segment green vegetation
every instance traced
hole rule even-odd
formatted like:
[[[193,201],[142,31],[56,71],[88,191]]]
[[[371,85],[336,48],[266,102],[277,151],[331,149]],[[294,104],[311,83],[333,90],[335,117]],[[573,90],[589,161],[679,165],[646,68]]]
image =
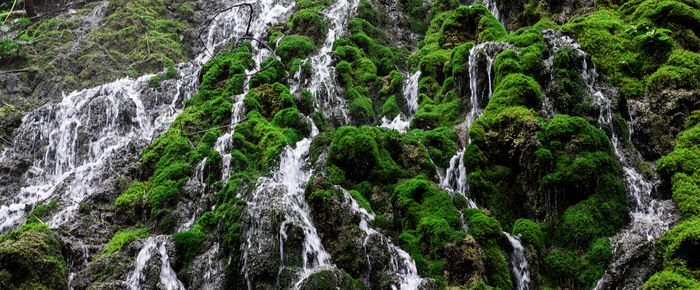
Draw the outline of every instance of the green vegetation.
[[[102,254],[110,254],[116,252],[121,251],[123,247],[138,239],[147,237],[148,233],[147,229],[143,228],[136,228],[134,229],[124,230],[116,233],[110,240],[109,244],[103,249]]]
[[[657,161],[657,170],[662,177],[671,184],[672,198],[678,209],[681,217],[680,223],[656,241],[655,252],[656,258],[663,262],[663,270],[653,275],[645,284],[645,289],[695,288],[700,287],[696,274],[700,266],[696,258],[700,250],[700,221],[697,216],[700,209],[700,128],[700,111],[694,111],[686,123],[686,130],[677,135],[675,151]]]
[[[0,287],[7,289],[58,289],[66,286],[68,277],[68,269],[62,251],[63,244],[60,238],[53,233],[44,223],[29,223],[0,237]]]
[[[303,195],[322,242],[338,269],[315,272],[300,284],[303,289],[350,288],[388,288],[397,283],[393,277],[365,273],[363,269],[390,269],[387,248],[360,228],[363,216],[348,211],[349,198],[375,217],[369,225],[401,247],[415,260],[419,275],[433,280],[437,288],[513,289],[509,268],[510,247],[503,233],[510,232],[522,241],[531,266],[532,288],[592,288],[610,264],[612,253],[609,239],[630,221],[623,172],[609,138],[614,131],[625,146],[634,146],[630,133],[646,120],[629,108],[648,108],[656,126],[640,136],[663,143],[642,153],[647,161],[661,156],[655,167],[662,180],[659,192],[669,191],[682,220],[654,244],[658,270],[646,282],[645,289],[698,288],[700,244],[700,175],[700,114],[693,99],[700,88],[700,19],[697,1],[615,0],[601,1],[573,13],[556,11],[555,1],[513,1],[499,5],[509,12],[511,33],[482,5],[464,6],[453,0],[418,1],[400,0],[394,8],[406,15],[388,15],[383,3],[362,0],[346,24],[347,33],[332,44],[336,80],[345,101],[349,125],[323,115],[310,91],[291,92],[290,77],[299,75],[301,83],[311,74],[310,56],[325,43],[329,23],[324,12],[332,0],[301,0],[285,22],[269,27],[263,42],[275,51],[248,80],[247,72],[255,69],[253,44],[233,40],[202,67],[198,92],[189,99],[171,126],[141,152],[140,166],[125,179],[111,210],[119,224],[113,237],[98,257],[116,257],[133,241],[154,234],[171,234],[176,252],[172,265],[182,279],[195,259],[216,241],[227,263],[224,270],[226,288],[240,288],[246,283],[240,269],[246,202],[240,199],[260,186],[257,181],[278,166],[281,152],[315,132],[308,158],[312,173]],[[156,91],[178,76],[174,64],[188,60],[192,20],[200,17],[189,3],[179,2],[112,0],[108,17],[87,34],[76,59],[66,60],[75,88],[120,77],[155,73],[148,85]],[[0,288],[60,288],[66,286],[67,272],[59,238],[41,222],[59,207],[56,201],[38,206],[28,215],[28,225],[0,237]],[[76,22],[47,19],[30,25],[19,23],[20,37],[0,43],[0,59],[3,70],[31,65],[40,70],[62,70],[48,65],[53,59],[47,51],[68,49],[67,40],[75,39]],[[494,61],[492,96],[478,100],[484,113],[467,128],[461,125],[470,109],[469,57],[473,47],[489,40],[508,43]],[[584,60],[620,91],[613,105],[613,125],[599,123],[599,109],[586,90]],[[469,208],[465,196],[440,189],[435,171],[449,167],[451,158],[466,144],[463,162],[468,178],[468,196],[479,208]],[[409,111],[403,91],[404,74],[420,70],[418,108],[406,133],[375,127],[384,118],[405,117]],[[178,205],[185,195],[213,205],[189,230],[175,233]],[[293,260],[278,275],[285,278],[302,251],[294,248],[304,233],[287,223],[284,238],[269,247],[285,246],[285,259]],[[550,36],[549,28],[574,38],[590,56],[584,56],[571,46],[552,51],[543,35]],[[22,117],[13,106],[5,105],[0,109],[1,135],[11,135]],[[205,187],[188,193],[186,185],[201,163]],[[221,136],[231,136],[230,161],[213,149]],[[244,108],[239,123],[230,125],[235,98],[243,97]],[[287,213],[274,210],[269,227],[278,227]],[[104,209],[84,203],[80,207],[81,215]],[[409,27],[413,35],[395,35],[394,26]],[[542,107],[546,96],[556,114],[552,117]],[[223,167],[230,168],[230,178],[222,181]],[[652,167],[640,162],[650,176]]]

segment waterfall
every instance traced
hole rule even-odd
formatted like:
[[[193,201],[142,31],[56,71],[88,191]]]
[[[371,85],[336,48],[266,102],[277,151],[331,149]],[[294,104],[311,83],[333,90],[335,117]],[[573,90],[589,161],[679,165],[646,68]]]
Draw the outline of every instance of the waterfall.
[[[412,120],[414,115],[418,109],[418,86],[421,73],[419,70],[409,76],[404,74],[403,88],[402,92],[407,104],[408,113],[405,118],[402,118],[401,114],[397,115],[393,120],[389,120],[384,117],[382,118],[380,127],[390,129],[395,129],[402,133],[406,132]]]
[[[501,17],[500,11],[499,10],[497,6],[496,0],[483,0],[483,5],[487,7],[487,8],[496,19],[505,27],[505,25],[504,21]]]
[[[530,276],[528,268],[529,266],[526,258],[524,252],[524,248],[519,239],[513,236],[506,232],[502,232],[507,238],[513,248],[513,251],[511,257],[511,270],[514,276],[514,280],[516,285],[516,290],[521,290],[528,289],[530,281]]]
[[[332,51],[334,41],[342,35],[345,31],[345,25],[348,20],[354,13],[360,0],[338,0],[327,9],[323,14],[329,22],[329,27],[324,44],[315,55],[311,56],[312,71],[311,82],[309,88],[318,106],[323,112],[325,116],[336,116],[342,119],[345,125],[349,123],[348,117],[346,113],[347,104],[343,98],[338,97],[338,88],[335,78],[335,69],[333,66],[333,55]]]
[[[79,270],[88,265],[90,255],[89,250],[85,244],[79,240],[69,239],[67,245],[70,245],[70,248],[73,253],[79,252],[78,260],[74,258],[76,257],[72,255],[68,256],[67,264],[71,271],[68,277],[68,283],[67,287],[71,290],[73,289],[73,282],[76,275]]]
[[[571,48],[577,55],[575,56],[584,58],[584,63],[586,55],[580,48],[579,44],[575,42],[572,38],[558,33],[553,30],[549,29],[542,32],[543,41],[544,41],[550,53],[548,58],[543,60],[543,64],[545,69],[546,75],[549,75],[549,84],[553,84],[555,80],[554,78],[555,74],[554,67],[554,58],[557,53],[567,48]],[[543,93],[542,106],[542,110],[547,117],[551,119],[558,113],[554,107],[554,105],[550,95],[549,87],[545,87]],[[584,68],[583,74],[589,73]]]
[[[471,108],[464,121],[466,130],[470,129],[473,122],[481,116],[483,110],[479,103],[491,98],[493,91],[493,65],[496,57],[504,50],[511,47],[508,43],[494,42],[486,42],[475,46],[470,50],[468,59],[469,67],[470,102]],[[468,189],[467,178],[467,171],[463,163],[464,149],[460,149],[455,156],[450,159],[450,165],[445,171],[444,175],[438,174],[440,181],[440,188],[463,195],[468,200],[470,207],[476,207],[476,203],[465,195]],[[471,140],[467,140],[468,145]],[[485,75],[486,79],[482,79]]]
[[[425,280],[419,276],[415,262],[408,253],[393,244],[391,240],[369,226],[369,223],[375,218],[374,214],[359,206],[357,202],[346,190],[341,188],[344,194],[345,206],[348,206],[352,213],[360,216],[361,220],[359,225],[361,230],[365,232],[366,236],[363,242],[364,249],[372,237],[378,238],[386,244],[389,250],[390,260],[390,264],[392,272],[398,275],[399,287],[392,285],[392,289],[417,289]]]
[[[170,290],[179,289],[185,289],[184,285],[177,278],[176,274],[170,264],[166,248],[166,244],[170,236],[160,235],[158,236],[150,237],[144,240],[142,249],[139,252],[134,262],[135,269],[134,271],[127,281],[131,290],[138,290],[142,288],[141,284],[146,277],[144,271],[146,269],[148,261],[157,254],[160,260],[160,271],[158,288]]]
[[[117,165],[122,154],[129,152],[129,146],[146,144],[171,122],[180,110],[179,104],[193,94],[197,78],[195,63],[186,63],[177,66],[181,76],[168,91],[173,99],[160,98],[160,104],[141,97],[149,90],[147,83],[150,76],[145,76],[135,79],[126,78],[98,87],[74,92],[66,96],[57,104],[47,104],[24,117],[16,143],[32,139],[35,145],[33,155],[35,159],[26,174],[25,185],[17,196],[13,197],[10,204],[0,207],[0,231],[6,231],[17,225],[25,215],[25,207],[53,200],[61,201],[60,211],[46,222],[52,227],[56,227],[66,222],[74,215],[80,202],[94,191],[109,175],[110,168]]]
[[[21,150],[31,144],[33,163],[25,174],[25,180],[18,194],[10,198],[0,206],[0,232],[5,232],[17,226],[26,216],[25,209],[50,200],[60,200],[60,210],[47,221],[48,226],[57,227],[68,221],[76,212],[79,204],[112,176],[122,175],[115,171],[125,166],[120,163],[129,152],[137,152],[166,129],[182,109],[182,102],[196,93],[199,73],[202,65],[211,58],[210,52],[234,37],[242,35],[247,24],[248,12],[244,9],[233,9],[219,15],[207,29],[205,43],[201,53],[192,61],[176,65],[179,79],[163,81],[162,87],[156,90],[149,88],[148,83],[151,75],[142,76],[136,79],[126,78],[93,88],[76,91],[64,96],[61,102],[43,105],[24,117],[13,145],[19,152],[6,152],[1,158],[21,158]]]
[[[304,237],[302,259],[301,280],[319,269],[332,268],[330,255],[323,249],[320,238],[310,216],[310,210],[305,200],[304,191],[306,183],[311,175],[311,170],[305,167],[308,160],[308,154],[313,133],[311,137],[299,141],[294,148],[287,146],[281,156],[279,169],[273,173],[271,177],[261,178],[251,198],[247,199],[248,204],[246,210],[250,223],[246,232],[247,241],[241,245],[244,266],[241,270],[246,278],[249,289],[253,288],[250,279],[251,255],[258,255],[267,250],[262,244],[271,239],[269,231],[266,230],[270,223],[270,210],[284,212],[284,222],[279,232],[286,236],[286,224],[292,224],[300,227],[304,233]],[[280,256],[283,257],[283,239],[280,239]]]
[[[675,220],[674,208],[670,200],[657,200],[652,197],[654,185],[642,175],[634,165],[639,161],[644,161],[628,140],[620,140],[613,121],[613,99],[609,97],[615,93],[612,89],[605,90],[598,81],[598,76],[595,66],[588,64],[588,57],[570,38],[558,36],[554,31],[548,30],[542,33],[553,48],[568,46],[582,56],[582,77],[587,93],[593,98],[593,104],[599,107],[598,123],[599,127],[609,133],[614,153],[623,168],[623,176],[630,202],[631,223],[611,239],[612,253],[612,263],[596,285],[596,289],[613,287],[612,285],[628,271],[629,263],[643,255],[649,255],[646,249],[653,246],[654,241],[670,228]],[[624,285],[633,288],[641,288],[645,277],[643,273],[633,277],[633,281],[625,281],[630,285]],[[559,40],[551,41],[551,37],[559,37]],[[631,136],[632,131],[628,131]]]
[[[295,2],[290,2],[286,6],[271,0],[257,1],[256,16],[248,27],[247,21],[248,17],[247,13],[235,18],[236,24],[232,29],[235,35],[244,35],[247,31],[254,39],[262,39],[267,30],[267,28],[285,19],[293,10],[295,6]],[[234,104],[232,108],[231,121],[227,132],[220,136],[218,138],[213,149],[221,154],[222,158],[222,179],[224,182],[228,181],[231,175],[230,168],[231,154],[232,150],[231,146],[233,131],[236,125],[242,121],[245,113],[244,100],[249,91],[249,87],[245,85],[241,94],[233,96]],[[246,70],[246,80],[245,84],[248,84],[253,74],[261,69],[260,65],[270,56],[272,56],[272,52],[263,46],[259,46],[254,50],[253,59],[255,62],[255,67],[252,71]],[[252,42],[254,47],[259,44],[256,42]],[[242,12],[248,13],[246,9],[241,9]],[[218,23],[212,23],[213,26]],[[282,39],[281,36],[278,41]]]

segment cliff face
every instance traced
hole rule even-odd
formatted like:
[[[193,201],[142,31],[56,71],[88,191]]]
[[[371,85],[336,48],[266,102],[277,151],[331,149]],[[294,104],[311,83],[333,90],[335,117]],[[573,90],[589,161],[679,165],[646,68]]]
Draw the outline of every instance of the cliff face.
[[[35,17],[11,12],[3,27],[0,55],[0,264],[0,288],[140,289],[297,288],[442,289],[451,287],[521,289],[548,288],[634,288],[657,289],[698,287],[700,147],[700,4],[696,1],[581,1],[331,0],[199,1],[157,0],[111,1],[19,3],[34,6]],[[4,1],[0,9],[10,10],[13,2]]]

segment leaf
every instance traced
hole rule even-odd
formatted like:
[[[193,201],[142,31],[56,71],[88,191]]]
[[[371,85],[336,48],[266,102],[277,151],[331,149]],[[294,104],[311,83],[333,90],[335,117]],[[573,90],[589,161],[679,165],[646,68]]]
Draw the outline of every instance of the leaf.
[[[670,39],[670,37],[665,35],[661,35],[663,36],[659,36],[658,39],[658,40],[665,41],[669,39]]]

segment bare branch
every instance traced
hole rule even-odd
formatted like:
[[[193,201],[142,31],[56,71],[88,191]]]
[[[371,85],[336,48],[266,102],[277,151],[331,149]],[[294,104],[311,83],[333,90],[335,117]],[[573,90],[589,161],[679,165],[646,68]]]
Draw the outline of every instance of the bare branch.
[[[248,23],[245,36],[249,36],[249,31],[253,16],[253,7],[251,3],[240,3],[242,4],[237,4],[227,8],[220,10],[215,13],[213,17],[208,20],[205,25],[200,31],[197,38],[199,39],[202,44],[204,48],[211,57],[213,57],[213,52],[210,51],[201,37],[204,32],[219,15],[224,12],[232,9],[241,7],[246,5],[249,9],[249,16]]]
[[[31,69],[18,69],[14,70],[11,70],[0,72],[0,74],[7,74],[14,73],[25,72],[29,72],[34,71]]]

